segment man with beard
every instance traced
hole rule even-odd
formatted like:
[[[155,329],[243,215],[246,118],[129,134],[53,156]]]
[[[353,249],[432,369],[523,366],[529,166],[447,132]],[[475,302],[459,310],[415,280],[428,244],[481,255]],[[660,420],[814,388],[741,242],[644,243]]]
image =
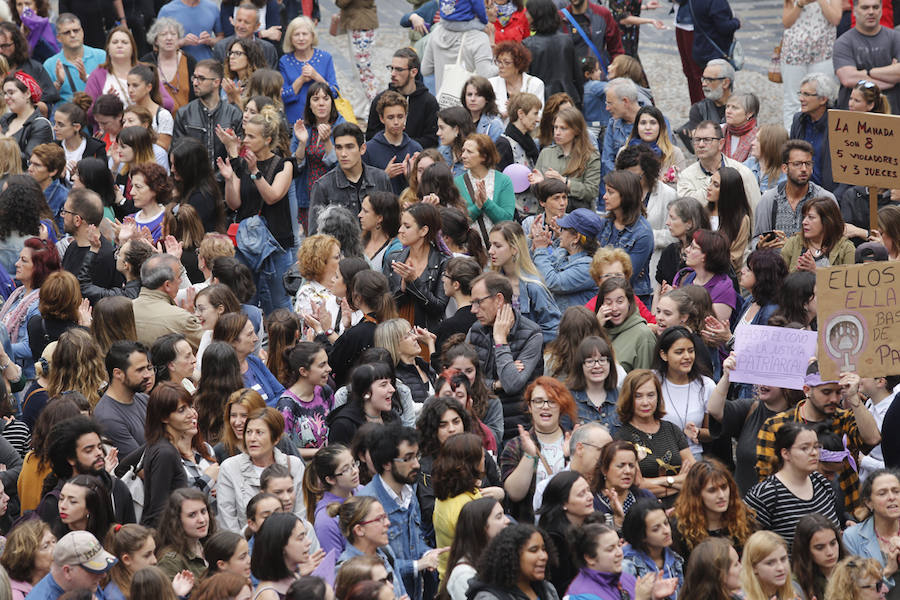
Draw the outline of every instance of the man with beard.
[[[59,212],[62,218],[64,231],[73,237],[66,247],[62,260],[62,267],[77,277],[81,270],[90,247],[89,230],[90,226],[100,227],[103,216],[103,204],[98,194],[85,188],[71,190],[63,206]],[[115,247],[104,237],[100,235],[100,248],[93,260],[89,271],[92,285],[106,289],[121,287],[123,282],[122,276],[116,269]]]
[[[833,433],[843,440],[850,457],[858,461],[860,452],[868,453],[882,439],[876,422],[859,395],[860,375],[852,372],[840,373],[840,380],[822,380],[817,360],[808,365],[803,390],[807,397],[794,407],[767,419],[758,433],[756,469],[761,482],[775,471],[776,459],[774,453],[776,432],[786,421],[800,422],[822,428]],[[844,466],[838,477],[840,488],[844,495],[845,511],[851,515],[859,503],[859,478],[850,461],[842,459]]]
[[[421,512],[414,488],[420,471],[419,458],[419,438],[417,430],[400,424],[392,424],[383,427],[377,436],[373,436],[375,442],[369,450],[372,462],[378,472],[372,480],[356,494],[376,497],[390,519],[391,527],[399,530],[397,536],[391,535],[390,546],[398,560],[398,568],[411,600],[422,600],[424,579],[421,573],[426,570],[434,571],[438,565],[438,556],[448,549],[431,549],[425,544],[421,526]]]
[[[755,212],[754,236],[772,231],[775,235],[759,238],[757,247],[781,249],[788,237],[800,231],[802,223],[802,208],[806,201],[823,196],[836,200],[832,194],[812,181],[814,149],[807,141],[793,139],[786,142],[782,149],[782,170],[787,176],[786,181],[769,190],[763,195]]]
[[[720,124],[725,123],[725,114],[726,104],[733,92],[735,72],[731,64],[723,59],[714,59],[709,62],[704,69],[701,78],[701,82],[704,99],[692,105],[690,109],[688,122],[677,130],[678,135],[689,151],[694,152],[692,141],[693,132],[702,121],[710,120]]]
[[[148,398],[147,394],[155,381],[148,350],[142,343],[126,340],[113,342],[105,361],[110,384],[94,410],[94,417],[98,423],[103,423],[107,438],[118,450],[119,455],[125,457],[145,444],[144,430]]]
[[[401,48],[394,53],[390,66],[390,84],[388,89],[379,93],[373,100],[371,104],[366,134],[366,141],[373,139],[377,133],[385,128],[377,110],[378,101],[387,90],[396,91],[407,99],[408,109],[405,133],[424,148],[438,147],[437,128],[437,116],[439,109],[438,101],[427,89],[419,76],[420,60],[415,51],[410,48]]]
[[[118,523],[135,523],[135,515],[132,497],[126,485],[106,471],[106,457],[103,450],[100,427],[92,418],[85,416],[78,416],[58,422],[52,429],[50,436],[49,456],[52,468],[52,475],[57,481],[56,486],[46,494],[36,510],[43,520],[51,525],[59,521],[58,498],[63,485],[68,480],[77,475],[90,475],[99,478],[110,495],[113,508],[114,521]]]

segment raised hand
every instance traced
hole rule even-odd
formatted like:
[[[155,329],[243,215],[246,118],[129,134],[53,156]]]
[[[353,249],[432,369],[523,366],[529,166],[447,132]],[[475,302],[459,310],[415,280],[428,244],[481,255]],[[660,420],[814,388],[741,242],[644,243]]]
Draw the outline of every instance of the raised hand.
[[[515,321],[515,315],[511,305],[504,303],[500,308],[497,313],[493,327],[493,335],[495,344],[506,344],[507,342],[509,333]]]
[[[299,564],[299,571],[302,576],[310,575],[319,565],[326,556],[326,552],[321,547],[318,551],[308,556],[307,560]]]
[[[226,159],[224,160],[219,156],[216,161],[217,166],[220,174],[226,182],[230,182],[234,176],[233,170],[230,164],[230,159]]]
[[[188,570],[184,570],[175,575],[172,581],[172,587],[175,593],[176,597],[186,597],[192,589],[194,585],[194,575]]]
[[[298,148],[301,147],[305,148],[308,142],[309,137],[309,133],[302,119],[298,119],[295,123],[293,129],[294,134],[297,139],[299,143]]]
[[[537,446],[535,442],[528,431],[525,430],[523,426],[519,423],[518,427],[519,437],[521,441],[521,447],[524,453],[533,456],[538,456],[538,451]]]
[[[90,327],[92,320],[92,308],[88,299],[83,297],[78,309],[79,319],[79,325],[86,327]]]
[[[90,251],[95,253],[99,251],[101,244],[101,238],[99,228],[95,225],[89,225],[87,231],[88,238]]]

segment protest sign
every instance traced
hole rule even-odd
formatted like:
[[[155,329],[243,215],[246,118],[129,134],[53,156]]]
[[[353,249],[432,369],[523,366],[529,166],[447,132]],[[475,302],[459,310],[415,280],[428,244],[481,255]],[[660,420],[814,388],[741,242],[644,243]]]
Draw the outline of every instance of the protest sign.
[[[828,135],[832,164],[832,175],[835,182],[870,187],[870,229],[877,229],[877,188],[894,189],[900,186],[900,116],[838,110],[828,110]]]
[[[900,374],[900,307],[897,302],[900,289],[900,262],[874,262],[864,264],[816,269],[816,291],[818,322],[818,358],[823,379],[836,379],[841,371],[854,371],[864,378]]]
[[[809,361],[815,354],[817,338],[816,332],[795,329],[757,325],[742,325],[736,330],[734,350],[737,358],[737,365],[730,375],[730,382],[757,384],[790,389],[802,389],[804,378]]]

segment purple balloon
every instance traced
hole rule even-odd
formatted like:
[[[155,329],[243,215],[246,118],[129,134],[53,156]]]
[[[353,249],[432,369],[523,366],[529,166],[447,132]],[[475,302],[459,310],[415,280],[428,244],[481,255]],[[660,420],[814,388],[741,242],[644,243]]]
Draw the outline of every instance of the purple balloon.
[[[503,172],[506,175],[512,180],[514,191],[516,193],[520,193],[526,191],[530,185],[528,177],[532,171],[525,165],[515,163],[506,167]]]

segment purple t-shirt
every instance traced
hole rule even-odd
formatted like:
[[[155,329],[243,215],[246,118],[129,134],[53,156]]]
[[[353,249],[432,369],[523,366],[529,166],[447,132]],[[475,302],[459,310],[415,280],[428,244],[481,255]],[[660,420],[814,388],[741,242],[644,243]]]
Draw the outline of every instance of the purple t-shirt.
[[[702,286],[708,291],[713,304],[720,303],[725,304],[734,309],[737,304],[737,294],[730,278],[724,274],[719,274],[714,276]],[[673,284],[676,288],[693,283],[696,273],[691,269],[685,269],[678,273]]]

